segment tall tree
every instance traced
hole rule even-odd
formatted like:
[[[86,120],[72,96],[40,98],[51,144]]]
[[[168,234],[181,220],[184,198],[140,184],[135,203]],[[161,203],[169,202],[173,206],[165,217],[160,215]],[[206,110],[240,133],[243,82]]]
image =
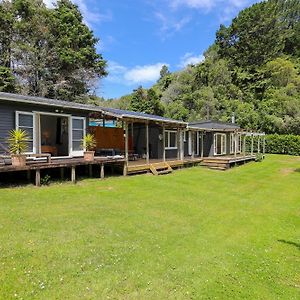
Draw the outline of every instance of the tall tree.
[[[73,101],[85,101],[86,96],[90,93],[99,79],[106,75],[106,62],[96,50],[98,40],[84,22],[78,7],[69,0],[59,0],[54,9],[50,9],[45,6],[42,0],[3,0],[0,4],[0,61],[1,73],[4,77],[0,82],[0,90],[19,91],[24,94],[52,97]]]
[[[51,25],[51,32],[54,37],[53,46],[56,57],[51,70],[52,76],[54,83],[53,88],[48,95],[59,98],[72,99],[87,94],[90,90],[95,80],[107,75],[105,68],[106,62],[101,55],[96,52],[96,45],[99,40],[95,38],[93,33],[83,21],[83,17],[79,10],[77,5],[73,4],[70,0],[59,0],[56,7],[52,12]]]

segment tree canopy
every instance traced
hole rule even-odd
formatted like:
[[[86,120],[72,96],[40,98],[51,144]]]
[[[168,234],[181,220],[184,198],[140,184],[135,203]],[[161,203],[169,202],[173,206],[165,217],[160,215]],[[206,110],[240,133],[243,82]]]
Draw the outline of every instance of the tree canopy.
[[[8,92],[18,92],[25,94],[55,98],[73,101],[83,100],[92,91],[96,81],[106,75],[106,62],[96,50],[97,38],[84,22],[82,15],[77,6],[69,0],[58,0],[54,8],[50,9],[45,6],[42,0],[3,0],[0,4],[0,71],[1,75],[0,90]]]

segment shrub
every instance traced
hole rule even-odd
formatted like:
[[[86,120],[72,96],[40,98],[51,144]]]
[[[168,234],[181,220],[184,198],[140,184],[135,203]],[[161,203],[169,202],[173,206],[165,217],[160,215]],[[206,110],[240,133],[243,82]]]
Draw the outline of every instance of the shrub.
[[[298,155],[296,156],[300,155],[300,136],[298,135],[282,135],[274,134],[272,135],[267,135],[266,138],[266,153],[279,154]]]

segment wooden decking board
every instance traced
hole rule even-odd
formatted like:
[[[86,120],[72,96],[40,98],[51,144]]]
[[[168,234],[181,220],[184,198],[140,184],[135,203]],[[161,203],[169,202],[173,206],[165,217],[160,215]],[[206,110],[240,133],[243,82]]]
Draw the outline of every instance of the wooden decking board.
[[[233,165],[237,163],[247,162],[250,161],[255,160],[256,156],[252,155],[241,156],[240,155],[236,157],[231,156],[227,156],[213,157],[204,158],[202,163],[200,164],[203,166],[214,169],[228,169]]]
[[[59,168],[70,167],[74,167],[82,165],[99,165],[104,164],[119,163],[123,163],[126,161],[123,159],[111,159],[99,157],[95,157],[94,161],[87,161],[82,158],[71,158],[51,161],[51,163],[41,162],[29,162],[23,167],[17,167],[10,165],[1,165],[0,168],[0,173],[7,172],[26,171],[30,170],[47,169]]]
[[[151,171],[151,165],[159,164],[163,164],[164,162],[160,159],[151,159],[148,165],[145,160],[135,161],[130,161],[128,165],[128,174],[132,174]],[[166,162],[170,167],[171,168],[176,168],[181,167],[192,164],[197,164],[201,162],[203,160],[200,158],[193,158],[195,159],[189,158],[184,158],[184,160],[172,159],[167,159]]]

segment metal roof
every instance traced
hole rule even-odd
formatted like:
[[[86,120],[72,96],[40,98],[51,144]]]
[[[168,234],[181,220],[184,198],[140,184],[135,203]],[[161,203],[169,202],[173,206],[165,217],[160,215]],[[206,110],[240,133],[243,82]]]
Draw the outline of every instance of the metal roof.
[[[98,107],[93,105],[84,104],[73,102],[46,98],[44,97],[28,96],[17,94],[8,93],[0,92],[0,98],[1,100],[5,100],[24,103],[49,106],[60,107],[65,108],[82,110],[89,111],[100,111],[102,110]]]
[[[153,121],[158,122],[171,123],[184,125],[188,126],[186,122],[176,120],[169,118],[144,113],[118,109],[112,108],[103,108],[104,107],[101,108],[104,114],[106,113],[106,114],[119,118],[138,119]]]
[[[144,113],[131,111],[112,108],[101,107],[96,105],[84,104],[73,102],[47,98],[41,97],[20,95],[18,94],[0,92],[0,100],[4,100],[31,104],[49,106],[80,110],[91,112],[103,113],[104,117],[106,115],[121,119],[131,119],[146,120],[150,121],[167,123],[178,124],[187,126],[187,123],[159,116],[147,114]]]
[[[199,120],[201,121],[190,122],[188,125],[189,128],[194,129],[199,129],[216,131],[219,130],[224,131],[237,130],[241,129],[239,125],[236,124],[223,122],[211,120]]]

